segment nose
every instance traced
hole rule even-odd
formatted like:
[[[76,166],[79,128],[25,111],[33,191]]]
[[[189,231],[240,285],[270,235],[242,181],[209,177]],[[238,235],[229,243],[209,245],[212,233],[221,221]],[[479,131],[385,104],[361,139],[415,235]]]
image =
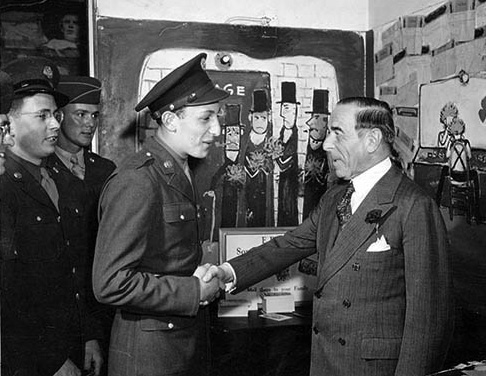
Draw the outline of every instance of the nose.
[[[60,124],[57,119],[54,116],[50,117],[49,128],[49,129],[54,130],[58,130],[60,128]]]
[[[94,116],[87,116],[85,122],[86,125],[91,128],[95,127],[97,125],[96,120],[92,117]]]
[[[330,151],[334,146],[332,140],[332,135],[328,133],[325,139],[324,140],[323,145],[323,149],[326,151]]]
[[[219,121],[219,120],[217,117],[213,119],[210,126],[209,131],[213,136],[218,137],[221,133],[221,127]]]

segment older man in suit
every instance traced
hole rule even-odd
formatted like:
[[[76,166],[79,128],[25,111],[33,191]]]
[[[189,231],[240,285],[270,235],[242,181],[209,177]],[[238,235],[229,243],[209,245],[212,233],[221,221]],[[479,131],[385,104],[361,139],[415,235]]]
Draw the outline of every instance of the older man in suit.
[[[304,222],[294,230],[218,267],[211,267],[203,279],[208,280],[215,275],[235,284],[237,292],[315,252],[319,253],[318,280],[313,305],[313,323],[311,365],[311,376],[391,376],[425,375],[441,368],[450,342],[452,326],[451,272],[448,251],[448,239],[441,214],[433,200],[391,164],[390,157],[394,135],[394,124],[389,106],[384,102],[371,98],[359,98],[342,99],[332,113],[324,147],[338,177],[348,180],[347,184],[334,186],[325,193],[316,208]]]

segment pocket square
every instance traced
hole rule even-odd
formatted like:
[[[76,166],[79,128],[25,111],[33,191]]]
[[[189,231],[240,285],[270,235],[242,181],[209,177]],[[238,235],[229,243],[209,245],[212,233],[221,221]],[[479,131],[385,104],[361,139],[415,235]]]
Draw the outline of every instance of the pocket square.
[[[387,251],[391,249],[390,245],[387,242],[383,234],[381,237],[380,237],[373,243],[369,246],[366,252],[380,252]]]

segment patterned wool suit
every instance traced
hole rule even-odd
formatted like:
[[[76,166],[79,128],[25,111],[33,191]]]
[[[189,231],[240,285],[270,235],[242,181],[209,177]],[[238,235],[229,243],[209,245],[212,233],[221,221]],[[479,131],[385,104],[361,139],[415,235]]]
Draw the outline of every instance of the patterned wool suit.
[[[304,223],[294,230],[231,261],[237,280],[237,292],[297,261],[317,251],[319,255],[318,280],[313,305],[313,322],[311,364],[311,376],[391,376],[425,375],[441,369],[451,339],[453,311],[448,239],[441,214],[433,200],[393,166],[372,189],[353,215],[343,230],[339,231],[335,207],[345,191],[342,185],[335,186],[325,193],[319,204]],[[372,210],[381,210],[383,217],[390,214],[376,233],[376,223],[367,223],[366,218]],[[382,234],[392,249],[380,252],[366,252]]]

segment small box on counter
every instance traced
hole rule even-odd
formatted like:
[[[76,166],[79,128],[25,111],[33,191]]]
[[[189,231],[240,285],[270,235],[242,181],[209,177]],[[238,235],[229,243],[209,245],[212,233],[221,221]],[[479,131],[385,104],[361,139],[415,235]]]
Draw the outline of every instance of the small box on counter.
[[[266,313],[274,313],[293,312],[295,309],[295,305],[294,296],[290,293],[282,293],[266,292],[261,294],[262,302],[262,311]]]

